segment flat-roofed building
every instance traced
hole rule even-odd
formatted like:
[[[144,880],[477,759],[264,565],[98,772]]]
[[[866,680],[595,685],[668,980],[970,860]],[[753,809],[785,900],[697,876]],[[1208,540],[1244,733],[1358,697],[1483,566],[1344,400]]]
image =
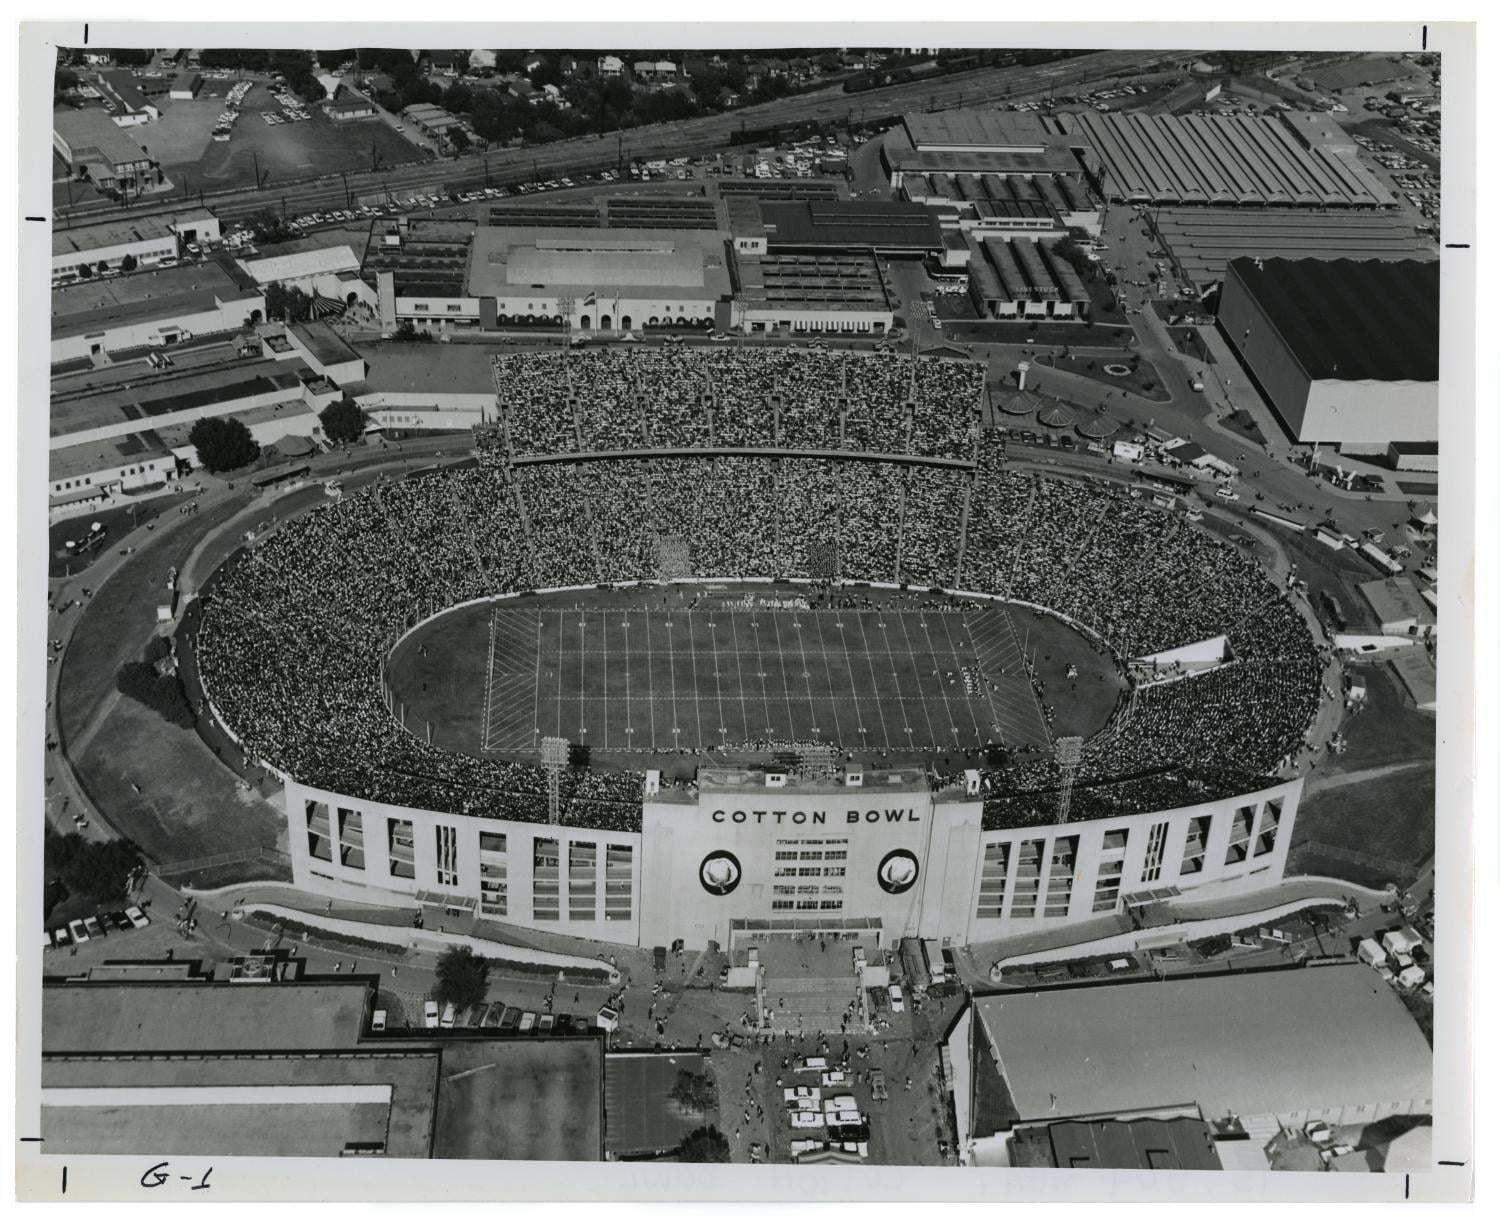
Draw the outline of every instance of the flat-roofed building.
[[[881,149],[882,164],[894,188],[903,189],[910,176],[977,174],[1012,175],[1077,174],[1090,163],[1088,141],[1057,119],[1026,112],[1004,112],[992,110],[951,111],[906,114],[900,127],[887,134]]]
[[[1360,584],[1359,592],[1369,606],[1382,633],[1415,637],[1430,637],[1436,633],[1436,616],[1434,610],[1423,597],[1416,585],[1410,578],[1402,575]]]
[[[892,302],[876,257],[869,253],[839,254],[736,254],[736,309],[731,315],[745,331],[752,332],[775,329],[812,332],[880,334],[890,330],[894,317]]]
[[[1071,1121],[1017,1129],[1009,1141],[1008,1166],[1019,1168],[1181,1170],[1222,1170],[1212,1130],[1198,1118],[1165,1119]]]
[[[970,296],[981,317],[998,319],[1037,318],[1080,320],[1087,317],[1091,303],[1089,292],[1071,264],[1054,250],[1053,245],[1022,237],[1008,238],[972,230],[968,235],[969,249],[968,268]]]
[[[1436,441],[1438,436],[1439,264],[1434,261],[1240,259],[1229,262],[1218,306],[1219,328],[1283,424],[1297,441],[1336,444],[1346,452],[1384,454],[1392,441]]]
[[[53,113],[53,148],[76,176],[87,178],[104,191],[118,190],[134,193],[155,190],[165,185],[164,181],[148,153],[100,108],[59,109]]]
[[[933,210],[907,202],[877,201],[786,201],[761,200],[759,207],[769,252],[846,252],[867,251],[882,255],[918,257],[941,252],[942,245],[941,230]]]
[[[222,237],[221,223],[215,215],[206,209],[199,208],[166,215],[115,219],[63,229],[54,227],[52,238],[52,271],[54,278],[73,276],[85,265],[94,271],[107,267],[116,268],[129,255],[140,265],[150,265],[179,257],[188,242],[216,241]]]
[[[294,352],[314,370],[341,387],[362,380],[366,372],[365,360],[348,342],[325,321],[311,321],[290,326],[286,333]]]
[[[709,325],[715,320],[717,303],[727,300],[732,290],[724,235],[717,230],[496,228],[483,226],[474,236],[467,278],[468,293],[494,311],[491,324],[563,322],[564,313],[579,331],[623,331],[661,325]]]
[[[51,359],[54,363],[122,350],[169,345],[196,336],[231,331],[264,319],[265,295],[234,262],[226,258],[60,286],[52,290],[52,330]]]
[[[85,506],[100,503],[120,493],[133,493],[163,483],[175,476],[179,467],[176,459],[151,430],[48,451],[49,508]]]
[[[972,1165],[1005,1165],[1008,1140],[1018,1127],[1074,1120],[1193,1117],[1263,1139],[1315,1119],[1346,1125],[1432,1112],[1432,1051],[1399,996],[1368,967],[1358,963],[995,994],[978,997],[960,1015],[945,1040],[953,1066],[961,1155]]]

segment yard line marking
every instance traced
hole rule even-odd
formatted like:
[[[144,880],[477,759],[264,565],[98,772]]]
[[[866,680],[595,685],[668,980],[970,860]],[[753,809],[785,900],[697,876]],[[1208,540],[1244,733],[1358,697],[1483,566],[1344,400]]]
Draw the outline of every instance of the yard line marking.
[[[821,627],[826,622],[826,613],[815,618],[819,629],[819,649],[823,659],[827,679],[830,704],[834,719],[835,743],[843,744],[843,737],[838,717],[839,697],[833,680],[828,648]]]
[[[598,710],[598,721],[601,727],[602,743],[605,748],[609,747],[608,742],[609,726],[608,715],[609,709],[607,688],[610,669],[609,665],[608,628],[607,617],[603,617],[600,624],[601,632],[601,646],[603,654],[603,665],[600,670],[601,694],[597,700]]]
[[[628,640],[628,625],[624,625],[624,656],[625,712],[625,726],[627,745],[627,749],[633,749],[634,719],[631,708],[630,687],[630,654]]]
[[[867,616],[857,614],[856,618],[865,646],[864,654],[871,681],[876,687],[876,710],[880,718],[884,740],[881,747],[888,748],[892,747],[889,731],[885,722],[883,710],[883,704],[879,699],[879,687],[874,674],[873,653],[865,623]]]
[[[769,687],[766,683],[766,676],[764,670],[764,657],[760,647],[760,640],[758,623],[752,620],[751,627],[755,632],[755,665],[757,669],[756,674],[762,685],[762,697],[766,721],[764,729],[766,736],[774,735],[774,728],[771,722],[772,716],[770,708]],[[751,612],[747,614],[753,618],[755,614]]]
[[[951,654],[955,657],[972,657],[979,689],[979,695],[988,708],[986,681],[977,654],[970,643],[953,639],[953,630],[955,623],[967,629],[967,624],[963,617],[949,615],[942,619],[943,632]],[[967,717],[972,727],[960,731],[965,735],[972,731],[976,745],[983,743],[993,732],[982,727],[980,716],[974,706],[975,694],[966,694],[964,700]]]
[[[483,708],[481,738],[481,749],[486,752],[491,751],[491,726],[496,629],[495,614],[492,609],[488,624],[488,659],[483,690]]]
[[[647,669],[647,686],[648,692],[647,701],[648,719],[650,723],[650,738],[648,747],[654,749],[660,747],[657,741],[654,724],[655,691],[654,684],[654,669],[652,663],[651,640],[649,610],[646,610],[646,630],[645,634]],[[627,618],[625,625],[629,624]]]
[[[936,750],[937,745],[949,743],[951,737],[957,734],[957,727],[951,704],[947,694],[948,685],[941,683],[945,678],[938,676],[939,687],[949,724],[940,731],[932,726],[932,715],[924,702],[924,716],[928,720],[929,742]],[[938,665],[938,656],[925,616],[919,615],[918,620],[923,629],[927,645],[927,656],[936,671],[941,671]],[[908,643],[908,649],[913,658],[917,658],[916,649],[911,640],[907,618],[902,618],[903,631]],[[952,665],[957,672],[959,665],[950,652],[944,655],[944,663]]]
[[[772,622],[776,638],[777,663],[782,677],[783,691],[782,695],[786,704],[789,723],[788,730],[788,738],[797,739],[797,726],[791,703],[790,688],[785,666],[785,659],[779,631],[780,617],[773,612]]]
[[[677,694],[675,680],[675,653],[672,648],[671,634],[669,629],[667,645],[667,653],[669,664],[670,689],[672,704],[672,719],[673,749],[679,748],[680,723],[677,710],[676,699]]]
[[[562,660],[559,659],[557,671],[558,690],[557,695],[556,725],[553,735],[562,736],[563,716],[563,673]],[[557,638],[560,648],[564,640],[563,635],[563,611],[558,609]]]
[[[734,640],[735,648],[733,654],[736,665],[739,691],[742,709],[742,719],[741,738],[746,740],[750,739],[750,729],[747,698],[742,666],[738,646],[738,636],[734,618],[736,613],[730,611],[730,623],[731,635]]]
[[[692,747],[701,750],[705,743],[702,730],[701,697],[697,673],[698,649],[693,631],[692,610],[688,608],[686,612],[687,622],[687,647],[689,659],[692,669],[692,690],[695,715],[695,742]]]
[[[884,618],[886,614],[882,614],[882,618],[878,623],[882,637],[886,645],[886,661],[891,670],[892,688],[901,711],[904,729],[910,742],[907,747],[916,749],[915,728],[904,697],[900,691],[900,687],[894,683],[897,678],[895,667],[895,654],[890,642],[889,632]],[[898,618],[903,614],[895,613]]]
[[[719,739],[718,743],[722,744],[728,740],[727,722],[724,711],[723,702],[723,693],[717,637],[717,627],[715,622],[709,621],[710,641],[714,658],[714,674],[716,685],[719,715]],[[710,611],[710,616],[715,615]]]

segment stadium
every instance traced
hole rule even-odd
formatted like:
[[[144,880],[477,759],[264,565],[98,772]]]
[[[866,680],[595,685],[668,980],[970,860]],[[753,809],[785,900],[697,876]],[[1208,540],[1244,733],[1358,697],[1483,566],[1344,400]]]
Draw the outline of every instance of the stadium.
[[[1216,895],[1261,888],[1281,878],[1302,785],[1296,766],[1330,666],[1310,613],[1239,544],[1124,488],[1011,465],[999,440],[982,430],[984,366],[957,360],[801,350],[620,348],[496,356],[496,408],[467,461],[364,487],[281,524],[232,556],[206,583],[181,632],[216,718],[254,758],[283,778],[294,881],[305,890],[378,904],[436,903],[518,927],[627,945],[734,943],[793,930],[972,943],[1116,912],[1135,899],[1201,888]]]

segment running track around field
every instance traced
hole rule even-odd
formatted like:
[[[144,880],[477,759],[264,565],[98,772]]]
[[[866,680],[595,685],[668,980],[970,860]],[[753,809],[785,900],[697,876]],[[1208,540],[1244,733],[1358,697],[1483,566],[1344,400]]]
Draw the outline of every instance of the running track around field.
[[[961,612],[891,609],[635,608],[494,609],[489,625],[481,748],[488,752],[535,752],[543,736],[557,736],[604,751],[700,750],[765,742],[821,741],[874,751],[937,751],[992,742],[1041,745],[1050,740],[1009,615],[1003,608]]]

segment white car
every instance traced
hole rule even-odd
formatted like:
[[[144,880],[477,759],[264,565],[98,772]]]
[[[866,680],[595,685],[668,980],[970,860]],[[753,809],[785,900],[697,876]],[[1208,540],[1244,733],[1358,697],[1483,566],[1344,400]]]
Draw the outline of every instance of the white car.
[[[139,906],[131,905],[126,907],[124,913],[134,927],[138,929],[149,925],[150,920]]]
[[[899,985],[892,984],[889,989],[890,1003],[893,1012],[905,1012],[905,1007],[904,994]]]
[[[429,1028],[437,1028],[439,1024],[439,1009],[436,1001],[429,999],[424,1002],[424,1027]]]
[[[791,1114],[790,1118],[791,1126],[796,1129],[804,1129],[821,1128],[824,1124],[824,1118],[821,1114],[809,1111],[798,1111]]]
[[[379,1009],[374,1011],[372,1018],[371,1028],[372,1032],[384,1032],[387,1025],[387,1011],[383,1009]]]
[[[455,1006],[450,1002],[444,1006],[441,1016],[440,1024],[442,1028],[453,1028],[455,1024]]]
[[[1240,495],[1232,489],[1227,486],[1219,486],[1215,492],[1215,496],[1221,500],[1227,502],[1238,502],[1240,499]]]

